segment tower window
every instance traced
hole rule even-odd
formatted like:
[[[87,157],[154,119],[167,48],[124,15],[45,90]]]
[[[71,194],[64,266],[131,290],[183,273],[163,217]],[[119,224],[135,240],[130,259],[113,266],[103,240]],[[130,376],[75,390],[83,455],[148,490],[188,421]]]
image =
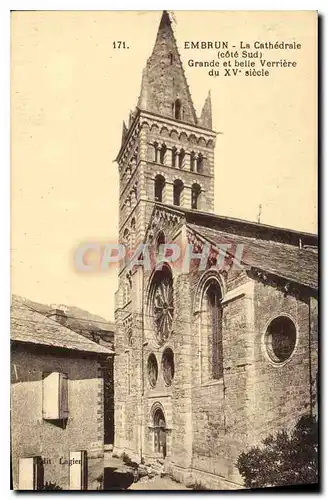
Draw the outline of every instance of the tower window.
[[[155,142],[154,145],[154,162],[156,162],[157,164],[158,160],[159,146],[157,142]]]
[[[196,157],[195,153],[192,151],[190,155],[190,169],[193,173],[195,171],[195,167]]]
[[[182,148],[179,154],[179,168],[182,169],[184,164],[185,152]]]
[[[162,202],[163,200],[163,193],[165,184],[165,180],[163,176],[161,175],[157,175],[155,178],[155,201]]]
[[[177,99],[174,104],[173,108],[174,112],[174,118],[178,120],[181,120],[182,114],[182,108],[181,101],[178,99]]]
[[[204,159],[202,154],[200,152],[197,158],[197,171],[198,173],[202,173],[203,171],[203,159]]]
[[[171,53],[170,51],[169,56],[170,65],[172,65],[174,60],[174,57],[172,51]]]
[[[174,181],[173,190],[173,201],[174,205],[179,206],[180,206],[181,202],[181,196],[184,186],[182,181],[180,180],[176,180]]]
[[[174,167],[175,169],[176,165],[177,151],[177,150],[174,146],[172,149],[172,167]]]
[[[191,202],[191,208],[194,209],[199,209],[200,201],[201,188],[198,184],[194,184],[192,185]]]
[[[165,144],[163,144],[160,150],[160,162],[161,164],[165,164],[165,157],[167,148]]]

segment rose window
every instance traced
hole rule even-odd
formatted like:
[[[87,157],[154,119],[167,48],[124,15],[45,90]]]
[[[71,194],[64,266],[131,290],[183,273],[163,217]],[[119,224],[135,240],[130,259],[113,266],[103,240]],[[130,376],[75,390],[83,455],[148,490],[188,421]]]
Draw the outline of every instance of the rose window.
[[[151,292],[151,313],[155,328],[157,340],[161,344],[165,342],[169,337],[172,330],[174,309],[173,300],[173,281],[171,273],[169,269],[163,266],[163,269],[156,272],[153,281]]]

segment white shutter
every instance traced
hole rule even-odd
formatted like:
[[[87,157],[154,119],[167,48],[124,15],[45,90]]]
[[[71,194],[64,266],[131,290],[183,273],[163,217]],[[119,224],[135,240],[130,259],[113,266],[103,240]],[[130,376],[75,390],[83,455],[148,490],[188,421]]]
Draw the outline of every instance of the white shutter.
[[[56,372],[48,372],[43,374],[43,418],[47,420],[53,420],[68,419],[68,378],[67,374]]]
[[[60,398],[59,400],[60,374],[57,372],[50,373],[44,373],[43,376],[43,419],[56,420],[60,418]]]
[[[38,468],[40,461],[40,457],[31,457],[29,458],[19,458],[19,470],[18,485],[18,489],[23,491],[30,490],[37,490]]]
[[[70,451],[70,464],[69,468],[70,474],[70,483],[69,490],[87,490],[87,451]]]

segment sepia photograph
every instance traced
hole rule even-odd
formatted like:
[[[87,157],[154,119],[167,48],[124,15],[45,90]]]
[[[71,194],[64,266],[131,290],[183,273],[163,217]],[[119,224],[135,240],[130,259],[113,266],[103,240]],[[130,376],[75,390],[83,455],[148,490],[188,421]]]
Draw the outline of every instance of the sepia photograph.
[[[10,403],[11,489],[23,491],[112,491],[135,490],[152,491],[319,490],[318,394],[319,390],[318,324],[318,12],[313,10],[207,10],[146,11],[19,10],[11,12],[11,112],[11,220]]]

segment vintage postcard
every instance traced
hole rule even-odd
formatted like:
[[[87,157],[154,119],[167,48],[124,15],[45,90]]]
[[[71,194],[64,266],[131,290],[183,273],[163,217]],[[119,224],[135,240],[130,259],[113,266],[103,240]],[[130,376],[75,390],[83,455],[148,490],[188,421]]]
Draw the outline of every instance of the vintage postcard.
[[[314,11],[13,11],[11,17],[11,180],[12,233],[11,368],[11,469],[13,490],[231,490],[318,485],[318,382],[317,90],[318,14]]]

